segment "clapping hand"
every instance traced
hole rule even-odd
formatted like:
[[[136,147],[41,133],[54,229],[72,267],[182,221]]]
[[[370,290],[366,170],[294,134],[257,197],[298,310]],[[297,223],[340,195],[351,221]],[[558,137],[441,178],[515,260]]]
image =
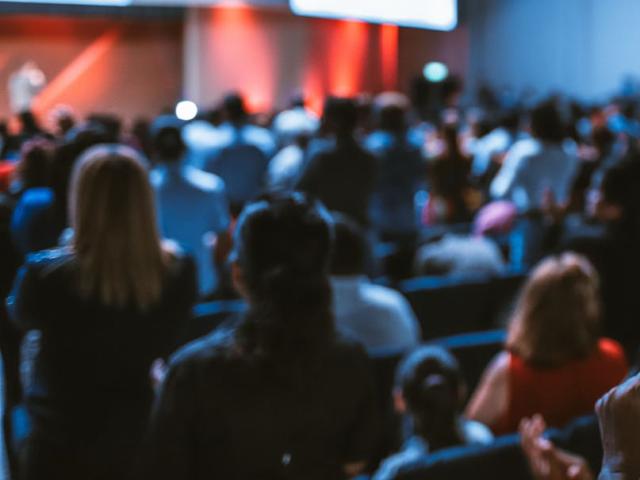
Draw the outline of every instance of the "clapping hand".
[[[532,418],[522,420],[519,429],[521,436],[521,442],[523,450],[528,460],[533,475],[536,480],[593,480],[594,477],[585,460],[581,457],[567,453],[559,449],[551,442],[542,436],[546,428],[546,423],[539,414]]]

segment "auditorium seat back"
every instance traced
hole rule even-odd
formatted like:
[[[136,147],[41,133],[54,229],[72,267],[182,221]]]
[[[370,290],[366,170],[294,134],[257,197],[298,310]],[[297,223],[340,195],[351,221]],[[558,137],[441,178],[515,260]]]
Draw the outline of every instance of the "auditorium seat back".
[[[521,449],[519,435],[513,434],[497,438],[493,444],[486,446],[462,446],[437,451],[408,464],[399,471],[393,480],[447,480],[490,479],[495,480],[532,479],[526,458]],[[594,472],[599,472],[601,467],[602,450],[597,418],[593,415],[575,419],[562,429],[550,429],[544,435],[560,448],[584,457]]]
[[[484,332],[476,332],[435,339],[429,342],[442,346],[452,353],[458,361],[470,393],[474,391],[484,371],[493,358],[503,349],[506,336],[505,330],[493,330]]]
[[[239,315],[246,310],[247,307],[245,302],[241,300],[220,300],[204,303],[196,304],[192,310],[192,318],[185,330],[181,343],[185,344],[209,333],[220,325],[226,320]]]
[[[421,324],[424,340],[464,333],[495,328],[499,322],[500,318],[505,316],[525,277],[522,273],[511,273],[499,277],[477,276],[460,278],[420,277],[401,282],[397,287],[409,301]]]
[[[395,413],[392,393],[395,379],[395,373],[398,365],[407,352],[406,349],[379,349],[370,353],[371,363],[376,384],[376,389],[382,421],[382,442],[376,456],[376,461],[381,460],[398,449],[401,444],[400,417]]]
[[[417,460],[403,467],[396,476],[394,480],[461,480],[480,479],[503,480],[527,480],[532,478],[529,471],[527,461],[521,449],[518,435],[509,435],[497,439],[493,444],[486,446],[467,446],[457,447],[441,450]]]

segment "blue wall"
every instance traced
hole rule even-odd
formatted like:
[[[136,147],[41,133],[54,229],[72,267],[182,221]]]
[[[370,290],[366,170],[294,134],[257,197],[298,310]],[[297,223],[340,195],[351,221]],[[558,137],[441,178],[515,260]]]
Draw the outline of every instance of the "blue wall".
[[[640,78],[640,0],[469,0],[466,5],[468,26],[470,30],[470,50],[469,83],[473,87],[484,81],[495,87],[511,87],[517,90],[532,89],[539,95],[560,90],[585,99],[599,99],[619,91],[624,79],[630,76]]]

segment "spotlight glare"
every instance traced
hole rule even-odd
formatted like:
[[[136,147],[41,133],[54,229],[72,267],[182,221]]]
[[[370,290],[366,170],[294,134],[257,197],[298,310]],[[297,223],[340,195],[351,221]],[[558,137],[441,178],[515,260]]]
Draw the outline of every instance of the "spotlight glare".
[[[175,110],[175,114],[177,118],[184,121],[188,121],[193,119],[197,116],[198,110],[197,106],[193,101],[184,100],[177,103]]]
[[[444,63],[438,62],[429,62],[424,66],[423,73],[424,77],[429,81],[435,83],[441,82],[448,77],[449,71],[447,67]]]

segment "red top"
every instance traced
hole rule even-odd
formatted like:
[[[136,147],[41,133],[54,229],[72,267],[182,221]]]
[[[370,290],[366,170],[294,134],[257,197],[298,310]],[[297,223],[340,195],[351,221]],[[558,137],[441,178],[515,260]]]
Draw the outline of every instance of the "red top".
[[[0,191],[4,191],[8,190],[12,174],[15,169],[15,163],[7,161],[0,161]]]
[[[558,368],[543,369],[530,366],[515,354],[509,354],[508,393],[509,397],[507,415],[495,433],[499,434],[517,431],[520,420],[538,413],[542,415],[549,426],[561,427],[575,417],[592,413],[597,400],[609,390],[620,383],[627,376],[628,366],[623,349],[618,343],[610,339],[600,339],[597,348],[589,357],[572,361]]]

